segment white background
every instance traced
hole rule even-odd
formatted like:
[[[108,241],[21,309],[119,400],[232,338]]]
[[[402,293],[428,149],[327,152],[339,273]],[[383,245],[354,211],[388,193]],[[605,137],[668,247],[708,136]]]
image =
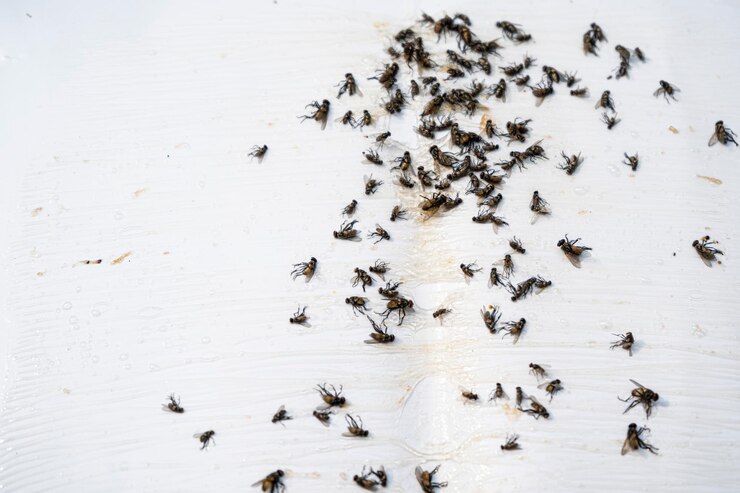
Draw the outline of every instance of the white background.
[[[0,9],[0,122],[2,287],[0,358],[2,365],[0,484],[6,491],[241,491],[278,466],[286,470],[288,492],[353,491],[351,477],[367,465],[384,464],[391,477],[388,491],[415,491],[414,466],[442,464],[439,480],[449,480],[447,491],[734,491],[739,480],[738,287],[738,148],[705,145],[718,118],[740,131],[740,96],[737,91],[740,6],[727,2],[501,2],[425,3],[423,9],[435,17],[458,8],[473,19],[473,30],[484,39],[499,37],[496,20],[520,22],[536,41],[517,48],[508,43],[496,65],[519,60],[526,50],[543,64],[578,72],[593,94],[587,101],[570,98],[563,89],[537,109],[530,94],[510,90],[506,104],[490,100],[486,111],[500,124],[517,116],[533,119],[533,131],[552,158],[510,178],[499,211],[512,225],[497,232],[469,221],[476,208],[469,195],[460,209],[431,221],[388,222],[393,204],[416,205],[419,192],[399,194],[386,172],[361,161],[366,138],[331,121],[326,131],[295,119],[311,99],[332,99],[332,120],[348,109],[371,109],[380,119],[373,132],[390,129],[397,142],[383,153],[386,161],[411,148],[416,163],[429,165],[428,142],[409,132],[419,101],[401,118],[381,118],[377,83],[365,79],[383,64],[390,36],[420,17],[420,2],[279,2],[5,2]],[[389,348],[364,345],[369,327],[343,304],[345,296],[362,293],[348,283],[354,267],[366,267],[382,256],[418,306]],[[463,404],[458,391],[470,387],[485,396],[500,381],[513,398],[515,385],[543,397],[527,367],[530,361],[546,364],[567,388],[548,405],[552,419],[536,421],[505,406]],[[514,233],[524,241],[528,254],[515,257],[520,278],[537,273],[553,280],[553,288],[514,305],[480,275],[467,284],[456,265],[476,260],[486,270],[509,250],[505,240]],[[372,436],[364,441],[342,438],[342,414],[326,430],[309,413],[319,402],[312,386],[325,381],[344,385],[350,412],[361,415]],[[342,243],[330,238],[342,206],[358,198],[358,226],[365,232],[378,221],[394,236],[390,243]],[[480,306],[500,303],[506,320],[527,317],[528,326],[517,346],[488,334],[479,317]],[[661,393],[660,404],[648,423],[640,409],[621,415],[632,377]],[[660,455],[618,454],[629,422],[648,425]],[[605,80],[618,61],[613,45],[642,48],[650,60],[633,68],[630,80]],[[571,266],[554,245],[567,232],[595,249],[579,271]],[[622,122],[609,133],[599,121],[593,97],[611,88]],[[727,251],[722,264],[707,269],[690,244],[708,233]],[[609,39],[600,58],[583,56],[580,38],[592,20],[602,25]],[[314,255],[321,264],[310,284],[289,280],[290,265]],[[552,204],[553,215],[530,225],[528,201],[535,188]],[[335,99],[335,85],[348,70],[356,75],[365,97]],[[559,151],[582,152],[586,162],[573,177],[555,168]],[[634,357],[608,348],[613,333],[632,330],[638,340]],[[662,78],[683,89],[676,104],[652,97]],[[299,303],[308,305],[312,328],[293,327],[286,321]],[[387,182],[374,197],[364,197],[362,176],[371,172]],[[181,395],[185,415],[162,413],[160,406],[171,391]],[[498,447],[508,432],[519,432],[522,451],[503,454]],[[201,452],[192,434],[216,430],[216,446]],[[251,145],[266,143],[271,147],[262,165],[246,157]],[[296,417],[284,427],[269,422],[281,403]],[[431,318],[431,312],[444,304],[455,310],[442,326]],[[640,154],[636,173],[621,163],[623,152]],[[480,113],[462,127],[476,131]],[[100,258],[101,265],[82,265],[80,260]],[[382,309],[373,287],[373,308]]]

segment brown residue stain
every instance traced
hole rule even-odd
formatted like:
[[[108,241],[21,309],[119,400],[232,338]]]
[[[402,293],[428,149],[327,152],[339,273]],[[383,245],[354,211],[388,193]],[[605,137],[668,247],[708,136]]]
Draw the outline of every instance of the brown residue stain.
[[[590,214],[592,211],[584,209],[582,209],[578,211],[578,214],[581,215]]]
[[[722,184],[722,181],[719,179],[713,177],[701,175],[697,175],[697,177],[708,181],[716,185],[718,185]]]
[[[102,259],[96,259],[94,260],[81,260],[80,263],[83,264],[87,265],[94,264],[100,264],[102,263]]]
[[[68,395],[70,395],[72,391],[70,390],[72,389],[64,388],[63,387],[62,392]]]
[[[481,118],[479,127],[481,131],[484,131],[485,129],[486,124],[487,120],[491,119],[492,123],[495,123],[488,113],[484,113]]]
[[[175,149],[189,149],[190,147],[190,145],[188,143],[184,142],[176,145],[175,144]]]
[[[670,131],[674,134],[678,134],[679,132],[680,131],[676,128],[672,126],[669,126],[669,131]]]
[[[123,254],[111,262],[111,265],[115,265],[119,264],[133,253],[133,252],[130,251]]]
[[[45,275],[45,272],[41,271],[39,272],[38,272],[35,274],[39,277],[41,277]]]
[[[521,413],[522,412],[515,407],[513,407],[508,404],[504,404],[502,407],[504,412],[507,416],[514,417],[518,417]]]
[[[169,255],[170,253],[169,251],[165,251],[164,250],[163,255]]]
[[[339,475],[339,477],[343,480],[347,480],[348,478],[347,474],[343,472],[342,471]]]
[[[271,127],[275,124],[273,122],[267,122],[267,126]]]
[[[387,23],[383,22],[373,22],[372,26],[376,29],[379,30],[385,30],[387,26]]]
[[[308,473],[306,476],[313,479],[319,479],[321,476],[322,475],[318,472],[311,472],[313,473]]]
[[[34,209],[31,212],[32,217],[34,217],[38,215],[43,209],[43,207],[38,207]]]
[[[149,188],[143,188],[139,189],[134,192],[133,193],[134,197],[137,198],[143,193],[149,190],[147,189]]]

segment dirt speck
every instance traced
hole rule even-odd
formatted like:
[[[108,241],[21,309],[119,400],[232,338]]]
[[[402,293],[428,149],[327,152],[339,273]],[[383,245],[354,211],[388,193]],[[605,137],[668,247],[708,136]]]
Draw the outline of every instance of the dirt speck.
[[[142,194],[147,191],[148,191],[148,188],[142,188],[133,192],[134,198],[137,198]]]
[[[81,260],[80,263],[83,264],[87,265],[96,264],[94,265],[100,264],[102,263],[102,259],[97,259],[93,260]]]
[[[62,391],[64,394],[69,395],[70,395],[72,391],[70,390],[72,389],[64,388],[63,387]]]
[[[116,265],[121,263],[122,262],[134,252],[130,251],[123,254],[111,262],[111,265]]]
[[[580,215],[584,215],[592,213],[592,210],[582,209],[578,211],[579,216]]]
[[[339,475],[339,477],[343,480],[347,480],[348,478],[347,474],[343,472],[342,471]]]
[[[170,255],[170,252],[169,251],[165,251],[161,254],[166,255]]]
[[[382,31],[386,30],[387,26],[387,23],[383,22],[373,22],[372,26],[376,29]]]
[[[43,207],[38,207],[34,209],[31,212],[32,217],[36,217],[42,210],[43,212]]]
[[[713,177],[701,175],[697,175],[698,178],[706,180],[716,185],[718,185],[722,184],[722,180]]]
[[[670,131],[674,134],[678,134],[679,132],[680,131],[676,128],[672,126],[669,126],[668,129]]]
[[[39,277],[40,277],[44,276],[46,272],[40,271],[35,274]]]

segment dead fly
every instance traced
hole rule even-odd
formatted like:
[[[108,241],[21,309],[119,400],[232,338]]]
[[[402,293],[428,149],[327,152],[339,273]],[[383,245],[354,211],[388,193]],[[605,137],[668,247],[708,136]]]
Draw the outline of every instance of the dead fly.
[[[377,180],[372,178],[371,174],[370,177],[365,177],[365,194],[368,195],[374,194],[377,190],[379,186],[383,184],[383,181]]]
[[[581,80],[581,79],[577,78],[577,72],[571,73],[565,72],[561,73],[561,74],[565,83],[567,87],[571,87]]]
[[[375,475],[379,482],[382,487],[386,487],[387,485],[388,478],[387,474],[384,469],[384,466],[381,465],[378,469],[379,470],[374,470],[371,466],[370,470],[370,474],[371,474]]]
[[[484,131],[485,135],[490,139],[503,135],[492,121],[491,119],[488,119],[485,124]]]
[[[168,396],[169,401],[166,405],[162,405],[162,410],[169,411],[180,414],[184,413],[184,409],[180,405],[180,401],[179,397],[176,401],[174,394]]]
[[[481,71],[485,73],[486,75],[490,75],[491,73],[491,68],[492,70],[490,63],[486,57],[480,57],[476,63],[480,67]]]
[[[513,336],[513,344],[517,343],[523,331],[526,324],[525,318],[520,318],[520,320],[515,322],[515,321],[506,322],[501,329],[504,334],[502,338],[508,335]]]
[[[471,391],[466,391],[461,392],[462,397],[467,400],[471,401],[475,401],[479,400],[479,398],[478,394]]]
[[[582,44],[583,50],[586,55],[590,53],[598,56],[596,43],[593,37],[591,31],[587,31],[582,38]]]
[[[534,97],[537,98],[535,105],[539,107],[541,105],[545,98],[553,94],[554,90],[551,83],[545,83],[544,81],[530,88]]]
[[[389,114],[400,113],[406,105],[406,99],[401,90],[397,88],[390,100],[384,103],[384,108]]]
[[[516,392],[515,396],[516,408],[522,411],[521,406],[525,398],[524,394],[521,387],[517,386],[515,390]]]
[[[560,379],[556,379],[549,382],[544,383],[539,385],[538,388],[544,389],[546,393],[550,396],[550,402],[554,395],[563,389]]]
[[[448,196],[440,192],[435,192],[431,197],[421,196],[423,200],[420,204],[420,207],[422,211],[431,215],[435,214],[442,206],[446,203]]]
[[[499,67],[504,74],[509,77],[514,77],[521,73],[524,69],[524,64],[512,64],[508,66]]]
[[[557,246],[563,251],[570,262],[576,267],[580,268],[580,257],[583,253],[592,249],[589,247],[576,245],[581,239],[569,240],[566,234],[565,238],[558,241]]]
[[[487,310],[485,306],[480,312],[485,325],[491,334],[495,334],[497,330],[497,326],[499,321],[501,317],[501,313],[497,307],[489,305]]]
[[[623,161],[623,163],[631,167],[633,171],[635,171],[637,167],[639,162],[639,158],[637,152],[634,156],[630,156],[625,153],[624,154],[626,161]]]
[[[319,393],[324,403],[324,407],[320,409],[326,409],[332,407],[343,407],[346,403],[346,398],[342,396],[342,385],[337,392],[336,388],[332,385],[328,385],[325,383],[322,385],[317,385],[316,389]]]
[[[590,33],[591,33],[595,41],[602,42],[604,42],[608,41],[602,30],[599,25],[595,23],[591,23],[590,27],[591,27]]]
[[[447,54],[449,61],[461,67],[470,72],[473,70],[473,61],[465,58],[459,55],[453,50],[447,50]]]
[[[570,91],[570,95],[572,96],[579,97],[586,97],[589,95],[589,91],[587,87],[585,88],[577,88]]]
[[[348,216],[352,215],[355,211],[358,204],[358,202],[357,201],[353,199],[349,204],[342,209],[342,214]]]
[[[538,277],[531,277],[519,283],[515,286],[509,283],[507,289],[512,294],[511,301],[515,302],[520,299],[525,298],[528,294],[532,292],[534,286],[537,281]]]
[[[435,184],[434,188],[438,190],[445,190],[450,188],[451,187],[451,183],[449,179],[445,178],[441,180],[436,184]]]
[[[258,146],[254,145],[248,155],[249,156],[253,158],[257,158],[260,163],[268,150],[268,145]]]
[[[647,388],[634,380],[630,379],[630,382],[636,386],[631,392],[631,395],[626,399],[617,398],[623,402],[629,402],[628,406],[623,413],[624,414],[641,403],[646,413],[646,417],[650,417],[654,403],[658,401],[659,397],[659,394]]]
[[[352,296],[345,299],[345,303],[350,305],[354,313],[358,314],[358,315],[368,309],[367,306],[368,299],[363,297]]]
[[[631,52],[628,49],[621,45],[616,45],[615,48],[620,58],[621,62],[628,64],[629,64],[631,56]]]
[[[434,493],[434,489],[447,487],[448,482],[435,482],[434,477],[437,473],[441,465],[437,465],[433,470],[429,471],[423,470],[419,465],[415,469],[415,475],[424,493]]]
[[[516,33],[513,38],[513,40],[516,44],[520,44],[526,42],[528,42],[532,40],[532,35],[527,33],[522,32]]]
[[[354,226],[357,222],[357,220],[353,220],[349,222],[343,222],[340,226],[339,230],[333,232],[333,237],[337,239],[348,240],[360,240],[359,233],[361,231],[354,229]]]
[[[544,148],[539,144],[543,141],[541,140],[531,145],[524,152],[525,156],[532,161],[536,161],[538,159],[550,159],[546,156]]]
[[[383,228],[380,225],[376,224],[376,229],[367,236],[370,238],[375,237],[379,238],[374,242],[376,244],[383,240],[390,240],[390,236],[388,232]]]
[[[601,121],[605,123],[608,129],[611,130],[615,125],[621,121],[621,119],[617,118],[616,112],[613,116],[609,116],[605,111],[602,115],[602,117]]]
[[[396,59],[397,59],[401,56],[399,52],[393,47],[389,47],[386,51],[391,58],[395,60]]]
[[[444,102],[443,96],[436,96],[430,100],[424,107],[422,112],[422,116],[428,116],[437,114]]]
[[[506,82],[504,79],[500,79],[500,80],[496,85],[489,88],[488,93],[489,96],[493,96],[498,99],[504,102],[506,101]]]
[[[325,129],[328,117],[329,110],[330,106],[330,102],[325,99],[319,104],[316,100],[306,106],[306,108],[310,107],[316,110],[306,115],[302,115],[298,117],[302,119],[301,123],[307,119],[313,119],[321,124],[322,130]]]
[[[612,334],[620,339],[611,344],[610,349],[614,349],[620,347],[625,350],[629,351],[629,356],[632,356],[632,348],[634,344],[635,340],[631,332],[627,332],[626,334]]]
[[[517,77],[516,77],[512,80],[519,89],[520,90],[525,89],[523,88],[528,87],[528,84],[530,80],[530,75],[526,74],[528,75],[524,75]]]
[[[420,88],[418,83],[415,79],[410,81],[410,86],[409,93],[412,99],[413,99],[418,95],[420,94]]]
[[[318,409],[313,411],[313,415],[319,422],[325,426],[329,426],[332,413],[330,409],[318,410]]]
[[[354,271],[356,275],[352,279],[352,286],[354,287],[361,283],[363,291],[364,292],[366,286],[373,286],[373,280],[365,270],[359,268],[355,268]]]
[[[360,416],[356,419],[348,413],[345,417],[345,421],[347,422],[347,432],[341,434],[346,437],[366,437],[369,435],[369,431],[365,429]]]
[[[532,374],[537,378],[538,382],[541,378],[545,378],[547,376],[547,372],[541,365],[533,363],[530,363],[529,365],[530,371],[528,372]]]
[[[386,310],[380,314],[387,318],[393,311],[397,311],[399,320],[397,325],[401,325],[406,315],[406,309],[412,309],[414,305],[413,301],[405,298],[400,297],[396,297],[389,300],[386,305]]]
[[[515,236],[509,240],[509,245],[514,252],[524,253],[527,251],[522,245],[522,243],[520,239]]]
[[[417,176],[422,184],[424,186],[429,187],[433,186],[434,182],[438,177],[434,171],[430,170],[426,170],[422,165],[417,168]]]
[[[391,131],[386,131],[375,136],[375,143],[377,144],[378,148],[379,149],[383,149],[382,148],[386,141],[391,135]]]
[[[395,340],[395,336],[393,334],[389,334],[384,320],[379,324],[374,321],[371,317],[366,315],[373,329],[373,332],[369,334],[370,339],[363,341],[368,344],[384,344],[393,342]]]
[[[635,47],[637,48],[634,48],[633,53],[638,59],[639,60],[644,63],[646,60],[646,58],[644,54],[640,48],[639,47]]]
[[[652,94],[656,97],[662,94],[666,100],[670,103],[669,97],[675,101],[678,101],[675,97],[675,93],[680,92],[680,89],[667,82],[663,80],[659,80],[660,87]]]
[[[481,268],[477,266],[477,265],[474,261],[473,263],[465,264],[460,264],[460,268],[465,276],[471,278],[473,277],[476,272],[480,272]]]
[[[305,305],[302,310],[299,305],[298,309],[288,321],[292,324],[302,324],[300,325],[311,326],[306,322],[309,318],[305,313],[307,308]]]
[[[542,290],[552,285],[552,282],[541,277],[542,276],[537,276],[536,275],[534,284],[535,288]]]
[[[451,80],[457,78],[465,77],[465,72],[459,69],[452,67],[451,67],[446,70],[448,77],[444,79],[446,80]]]
[[[377,152],[376,152],[371,149],[366,150],[368,151],[363,152],[363,156],[371,163],[378,165],[382,165],[384,163],[382,159],[380,157]]]
[[[432,17],[427,14],[423,12],[422,13],[422,17],[417,22],[421,24],[422,25],[434,25],[435,21]]]
[[[483,171],[479,175],[481,179],[490,184],[496,185],[501,183],[505,177],[504,175],[497,175],[494,169]]]
[[[545,407],[540,403],[533,396],[527,397],[530,401],[530,409],[520,409],[525,413],[529,414],[535,418],[535,419],[539,419],[539,417],[549,418],[549,413]]]
[[[478,205],[491,208],[491,209],[495,210],[498,205],[504,197],[499,193],[495,195],[491,195],[478,202]]]
[[[489,223],[493,224],[495,226],[503,226],[508,225],[508,222],[504,220],[504,218],[500,216],[496,216],[493,210],[488,210],[481,208],[476,216],[472,216],[472,221],[480,224]]]
[[[510,40],[513,40],[515,35],[522,33],[521,29],[519,24],[515,24],[508,21],[500,21],[496,23],[496,27],[500,28],[504,37]]]
[[[393,64],[388,64],[381,70],[376,71],[376,75],[367,80],[377,80],[385,89],[390,90],[396,82],[396,75],[399,68],[398,64],[394,62]]]
[[[432,316],[436,319],[444,316],[449,313],[453,310],[446,308],[440,308],[433,312]]]
[[[365,468],[364,466],[360,475],[354,475],[353,480],[357,485],[366,490],[372,491],[376,491],[377,487],[380,483],[376,479],[372,479],[370,476],[372,475],[372,468],[370,473],[365,473]]]
[[[293,280],[300,276],[304,276],[307,283],[312,278],[315,273],[317,265],[317,260],[315,257],[311,257],[311,259],[307,262],[302,262],[294,265],[294,269],[291,273]]]
[[[543,73],[544,73],[548,80],[554,83],[560,83],[563,74],[555,68],[545,65],[542,68]]]
[[[411,161],[411,156],[409,151],[405,151],[403,155],[393,159],[393,162],[398,163],[398,165],[391,168],[392,170],[399,169],[404,172],[410,168],[412,160]]]
[[[595,105],[595,109],[602,108],[609,109],[616,112],[614,103],[609,90],[605,90],[597,101]]]
[[[378,259],[374,265],[370,266],[368,270],[372,273],[377,275],[384,280],[384,276],[390,268],[387,263]]]
[[[503,277],[508,278],[512,275],[515,269],[514,263],[512,258],[510,254],[506,254],[504,258],[496,263],[503,265],[502,272]]]
[[[394,39],[398,42],[402,42],[407,41],[414,38],[417,34],[412,30],[407,28],[400,31],[394,36]]]
[[[337,86],[339,86],[339,90],[337,98],[339,98],[346,92],[351,96],[357,93],[362,96],[362,92],[359,89],[354,78],[352,73],[347,73],[344,80],[340,82]]]
[[[714,247],[718,243],[715,241],[711,241],[708,235],[701,238],[701,240],[695,240],[692,245],[706,265],[710,267],[713,265],[711,263],[714,259],[720,263],[722,262],[717,259],[716,255],[724,255],[722,251]]]
[[[565,162],[557,166],[560,169],[565,170],[566,174],[571,175],[575,172],[582,161],[581,154],[568,156],[565,152],[560,152]]]
[[[415,187],[416,183],[413,179],[404,172],[399,176],[397,178],[397,183],[402,186],[406,188],[411,189]],[[390,219],[393,220],[395,219]]]
[[[650,432],[649,428],[643,427],[638,428],[635,423],[630,423],[628,426],[627,436],[621,450],[621,455],[625,455],[628,451],[636,451],[639,449],[645,449],[656,455],[659,449],[643,441],[641,435],[646,432]]]
[[[506,451],[517,450],[521,448],[517,441],[519,437],[517,434],[511,435],[507,435],[505,444],[500,446],[501,450]]]
[[[371,125],[373,123],[373,119],[371,114],[366,110],[363,110],[363,114],[362,116],[359,120],[355,120],[354,124],[354,128],[358,128],[358,127],[362,129],[363,127]]]
[[[282,478],[285,472],[279,469],[269,474],[264,478],[252,484],[253,487],[260,486],[263,492],[276,493],[283,493],[285,490],[285,486],[282,482]]]
[[[489,276],[489,287],[498,286],[499,286],[503,285],[503,281],[498,272],[496,267],[492,267]]]
[[[406,219],[404,216],[406,215],[408,211],[404,209],[402,209],[400,205],[395,205],[391,213],[390,220],[390,221],[394,222],[398,219]]]
[[[618,67],[614,70],[615,74],[615,77],[617,80],[625,77],[629,78],[629,73],[630,67],[629,63],[622,61]],[[611,79],[610,75],[607,79]]]
[[[212,441],[215,445],[215,441],[213,437],[216,433],[212,429],[203,433],[197,433],[193,436],[198,439],[202,443],[201,450],[207,449],[208,446]]]
[[[399,294],[398,287],[403,283],[399,282],[387,281],[386,286],[378,289],[379,294],[385,298],[390,299],[396,298]]]
[[[495,401],[499,399],[503,399],[508,400],[510,399],[503,389],[500,383],[496,383],[496,386],[489,396],[489,401]]]
[[[532,198],[530,202],[530,210],[534,213],[533,222],[538,215],[549,215],[551,212],[549,205],[546,200],[545,200],[539,195],[538,191],[534,191]]]
[[[523,120],[518,118],[511,122],[507,122],[506,126],[507,134],[504,135],[509,139],[509,143],[513,142],[511,141],[525,142],[527,134],[528,134],[530,129],[527,125],[532,121],[531,119]]]
[[[735,139],[736,134],[730,129],[724,126],[724,122],[720,120],[715,123],[715,128],[714,132],[710,138],[707,146],[712,146],[718,142],[725,145],[729,142],[734,143],[738,146],[738,144]]]
[[[294,419],[292,417],[288,415],[284,405],[281,405],[278,410],[273,416],[271,421],[273,424],[276,423],[280,422],[282,425],[282,421],[290,420]]]

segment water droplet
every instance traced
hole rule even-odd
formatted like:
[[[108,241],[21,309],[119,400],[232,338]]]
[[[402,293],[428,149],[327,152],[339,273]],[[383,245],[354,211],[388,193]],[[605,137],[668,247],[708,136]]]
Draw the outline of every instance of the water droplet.
[[[120,211],[116,211],[114,215],[114,217],[116,220],[120,220],[124,217],[122,212]]]
[[[91,310],[91,315],[94,317],[99,317],[101,314],[102,313],[98,310],[95,309]]]
[[[96,354],[96,356],[92,356],[91,360],[92,360],[93,363],[97,364],[99,362],[99,358]]]
[[[211,338],[206,336],[201,339],[201,342],[204,344],[209,344],[211,342]]]
[[[72,307],[72,303],[68,301],[66,303],[65,301],[62,305],[63,310],[70,310]]]
[[[161,307],[150,306],[144,308],[139,311],[139,316],[142,318],[154,318],[158,317],[163,310]]]
[[[124,361],[128,359],[129,357],[130,356],[126,353],[123,353],[119,355],[119,359],[120,361]]]
[[[574,192],[579,195],[584,195],[588,193],[589,191],[588,187],[578,187],[574,189]]]
[[[150,364],[149,367],[150,372],[156,372],[160,371],[160,367],[158,365],[154,364]]]
[[[600,327],[604,329],[609,329],[611,328],[611,324],[610,323],[606,321],[603,321],[599,323]]]
[[[608,165],[608,169],[611,174],[616,177],[620,176],[621,174],[620,170],[614,165]]]
[[[651,279],[650,279],[646,277],[640,277],[640,280],[642,284],[647,285],[651,284]]]
[[[71,316],[69,319],[69,323],[72,324],[76,324],[78,322],[78,318],[75,316]]]

